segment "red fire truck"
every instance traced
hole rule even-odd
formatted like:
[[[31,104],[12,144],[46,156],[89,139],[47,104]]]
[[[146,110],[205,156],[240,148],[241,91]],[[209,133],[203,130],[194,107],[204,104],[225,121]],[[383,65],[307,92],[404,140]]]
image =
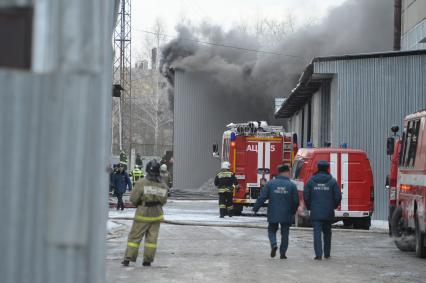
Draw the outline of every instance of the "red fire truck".
[[[426,109],[409,115],[405,118],[402,138],[396,137],[399,130],[397,126],[391,127],[395,137],[388,138],[387,143],[387,152],[391,157],[391,163],[390,174],[387,179],[387,188],[389,192],[390,206],[390,229],[396,245],[401,251],[415,251],[418,257],[426,257]]]
[[[296,221],[298,226],[306,226],[310,225],[309,214],[303,200],[303,190],[311,176],[317,172],[317,164],[319,160],[327,160],[330,164],[330,173],[336,180],[341,190],[342,196],[341,204],[335,211],[335,221],[343,221],[345,226],[353,226],[354,228],[369,229],[371,222],[371,217],[374,210],[374,190],[372,170],[366,153],[362,150],[342,148],[303,148],[298,150],[297,154],[295,158],[292,173],[293,182],[298,186],[300,203],[298,209]]]
[[[218,144],[213,145],[213,155],[221,159],[222,162],[229,161],[231,171],[234,172],[238,180],[239,185],[234,191],[233,204],[234,202],[234,213],[241,214],[244,206],[253,206],[260,193],[261,187],[274,176],[278,174],[277,169],[278,165],[283,164],[291,165],[295,147],[293,143],[293,135],[289,133],[285,133],[282,127],[278,126],[270,126],[265,122],[252,122],[236,124],[232,123],[227,126],[227,130],[223,133],[222,146],[220,156]]]

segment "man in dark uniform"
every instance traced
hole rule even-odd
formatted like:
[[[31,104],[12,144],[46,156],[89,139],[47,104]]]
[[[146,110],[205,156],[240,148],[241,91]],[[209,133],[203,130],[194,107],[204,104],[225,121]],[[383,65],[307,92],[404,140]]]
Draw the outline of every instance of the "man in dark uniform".
[[[321,238],[323,232],[324,242],[324,257],[329,259],[331,250],[331,238],[332,234],[331,229],[331,225],[334,218],[334,210],[338,207],[342,197],[337,182],[328,172],[329,165],[327,161],[320,160],[317,164],[318,172],[310,178],[304,189],[304,201],[308,210],[310,210],[310,217],[312,222],[314,234],[314,240],[315,260],[322,260],[323,250]]]
[[[127,173],[124,169],[124,165],[119,163],[117,172],[113,175],[113,180],[114,194],[117,198],[117,210],[122,209],[120,210],[124,210],[123,194],[125,193],[127,189],[130,191],[132,190],[132,184],[128,174]]]
[[[280,258],[285,259],[287,258],[286,254],[288,246],[289,228],[293,223],[294,215],[297,210],[299,199],[296,185],[290,181],[289,177],[290,173],[290,168],[286,165],[280,165],[278,168],[279,175],[274,179],[268,182],[263,189],[252,210],[257,213],[257,212],[267,199],[269,201],[267,214],[268,220],[268,235],[271,246],[271,257],[276,257],[277,245],[276,233],[278,230],[280,224],[281,226],[281,233]]]
[[[232,217],[233,203],[233,187],[239,184],[234,174],[229,170],[230,166],[229,162],[222,162],[221,167],[221,171],[216,175],[214,183],[218,188],[220,214],[220,218],[224,218],[226,214],[230,217]]]

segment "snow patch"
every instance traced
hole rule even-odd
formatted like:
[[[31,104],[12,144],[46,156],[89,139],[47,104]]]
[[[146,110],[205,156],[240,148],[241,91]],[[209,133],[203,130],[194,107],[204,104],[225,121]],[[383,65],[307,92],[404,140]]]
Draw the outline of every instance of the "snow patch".
[[[121,226],[121,225],[113,221],[108,220],[107,223],[107,233],[109,234],[113,233],[114,230]]]
[[[133,208],[129,209],[126,209],[122,211],[120,210],[110,210],[109,213],[109,218],[129,218],[127,217],[133,218],[135,213],[135,209]]]
[[[369,228],[374,229],[383,230],[387,230],[389,229],[389,225],[387,220],[372,220],[371,223],[371,227]]]

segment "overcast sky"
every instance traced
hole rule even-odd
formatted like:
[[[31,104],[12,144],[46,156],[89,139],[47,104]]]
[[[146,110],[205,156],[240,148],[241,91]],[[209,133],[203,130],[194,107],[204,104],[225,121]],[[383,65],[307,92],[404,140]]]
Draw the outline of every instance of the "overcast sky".
[[[296,26],[303,25],[304,22],[319,20],[326,15],[328,10],[332,7],[341,4],[345,0],[208,0],[132,0],[132,47],[133,59],[139,58],[146,33],[141,32],[141,30],[151,31],[154,22],[158,17],[163,22],[167,34],[175,35],[174,28],[179,21],[184,18],[195,24],[207,19],[212,23],[220,25],[227,29],[236,24],[243,23],[249,23],[258,18],[284,19],[289,14],[293,16]]]

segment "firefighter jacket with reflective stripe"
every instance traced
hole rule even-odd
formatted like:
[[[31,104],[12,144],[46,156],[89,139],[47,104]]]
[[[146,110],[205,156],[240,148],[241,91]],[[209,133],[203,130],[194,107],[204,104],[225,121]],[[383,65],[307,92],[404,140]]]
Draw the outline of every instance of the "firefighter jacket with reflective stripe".
[[[308,182],[304,189],[304,201],[309,211],[310,209],[310,217],[312,221],[332,221],[334,218],[334,211],[338,206],[341,200],[341,194],[340,190],[336,181],[330,174],[323,172],[319,172],[312,176]]]
[[[147,179],[143,179],[140,181],[136,182],[133,190],[130,196],[130,200],[137,208],[135,215],[135,221],[144,222],[157,222],[163,220],[163,212],[162,207],[167,201],[167,187],[161,182],[155,182]]]
[[[238,182],[234,174],[229,170],[220,170],[222,171],[218,172],[215,178],[214,184],[218,187],[220,193],[226,192],[231,190],[233,186],[238,184]]]
[[[143,173],[142,170],[136,168],[132,170],[132,178],[133,182],[135,182],[139,180],[139,179],[143,177]]]

